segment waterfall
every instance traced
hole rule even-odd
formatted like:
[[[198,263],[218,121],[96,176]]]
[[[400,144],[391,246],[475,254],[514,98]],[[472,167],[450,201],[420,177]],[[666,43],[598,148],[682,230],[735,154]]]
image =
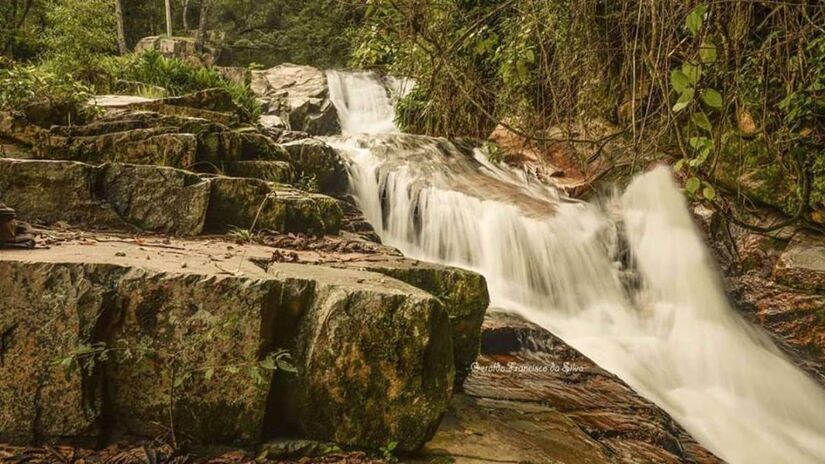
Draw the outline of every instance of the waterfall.
[[[442,139],[400,134],[393,122],[389,94],[383,83],[372,74],[329,72],[331,96],[341,116],[344,135],[328,139],[347,158],[353,196],[382,239],[409,256],[477,270],[487,278],[493,306],[514,310],[549,330],[623,380],[642,395],[659,405],[706,447],[730,463],[822,463],[825,455],[825,391],[784,357],[765,334],[742,319],[728,303],[713,263],[668,167],[659,167],[634,179],[625,192],[597,205],[570,200],[522,172],[489,162],[481,152]],[[639,282],[624,286],[626,272],[618,256],[629,255]]]

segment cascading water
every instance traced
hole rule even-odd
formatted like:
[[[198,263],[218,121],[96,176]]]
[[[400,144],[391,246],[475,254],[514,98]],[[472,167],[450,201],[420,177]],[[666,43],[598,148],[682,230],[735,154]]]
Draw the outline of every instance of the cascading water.
[[[443,139],[397,134],[386,88],[372,74],[329,72],[331,95],[341,117],[344,136],[328,140],[348,157],[353,196],[384,241],[412,257],[460,266],[481,272],[487,278],[493,305],[521,312],[626,381],[634,389],[663,408],[707,448],[731,463],[825,463],[825,390],[789,363],[765,335],[740,318],[729,306],[706,249],[667,167],[661,167],[636,178],[624,193],[600,206],[568,200],[520,172],[492,164],[479,152],[461,148]],[[638,276],[638,285],[626,286],[616,258],[626,246]]]

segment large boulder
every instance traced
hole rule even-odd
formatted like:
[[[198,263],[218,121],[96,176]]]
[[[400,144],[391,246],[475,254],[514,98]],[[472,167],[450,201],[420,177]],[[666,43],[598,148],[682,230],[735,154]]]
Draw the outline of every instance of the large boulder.
[[[5,159],[0,158],[0,201],[15,209],[19,218],[28,222],[51,223],[61,221],[78,224],[91,224],[99,228],[125,228],[127,225],[105,200],[98,195],[96,189],[98,170],[92,165],[68,161],[23,160]]]
[[[30,443],[36,440],[95,444],[103,415],[101,370],[92,357],[71,358],[73,354],[85,353],[91,356],[93,347],[102,342],[101,331],[110,315],[107,305],[111,302],[111,284],[124,273],[115,266],[98,266],[94,268],[78,265],[9,262],[4,260],[0,265],[0,294],[3,300],[0,315],[0,442]],[[28,260],[34,257],[30,255],[21,258]]]
[[[312,135],[329,135],[341,132],[336,109],[329,99],[329,92],[326,75],[321,70],[308,66],[295,65],[286,63],[263,71],[254,71],[252,77],[252,89],[264,105],[266,114],[276,115],[289,122],[289,129],[306,132]]]
[[[317,285],[314,290],[315,297],[300,323],[294,351],[301,376],[285,377],[281,397],[287,428],[312,438],[379,448],[395,440],[400,450],[411,451],[420,448],[434,433],[451,396],[454,374],[451,334],[448,319],[440,304],[430,295],[403,285],[391,279],[368,279],[356,291],[342,291],[339,285]]]
[[[345,266],[378,272],[412,285],[440,298],[449,317],[451,326],[456,367],[456,384],[460,386],[468,374],[479,353],[481,328],[489,303],[489,294],[484,277],[472,271],[402,258],[388,258],[380,260],[370,259],[348,261]]]
[[[243,258],[271,255],[271,248],[249,245],[227,259],[227,247],[219,242],[147,239],[142,244],[101,240],[93,246],[69,239],[46,253],[12,251],[0,255],[0,287],[5,298],[0,320],[3,362],[0,366],[0,414],[3,439],[22,441],[97,437],[103,416],[111,430],[152,437],[173,426],[178,436],[208,444],[249,443],[281,433],[361,447],[379,448],[394,440],[402,450],[415,450],[431,437],[450,399],[454,373],[450,324],[441,302],[432,295],[389,277],[368,271],[279,263],[264,269]],[[285,348],[293,354],[296,371],[274,370],[269,355]],[[81,369],[69,361],[67,375],[57,370],[59,359],[84,361]]]
[[[140,229],[149,230],[178,235],[196,235],[202,232],[211,193],[209,182],[192,173],[176,169],[141,165],[117,164],[104,165],[98,182],[100,191],[110,205],[122,218]]]

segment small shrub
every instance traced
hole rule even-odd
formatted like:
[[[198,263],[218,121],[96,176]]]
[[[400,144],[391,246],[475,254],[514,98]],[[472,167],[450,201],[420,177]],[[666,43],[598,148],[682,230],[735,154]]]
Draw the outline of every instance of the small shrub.
[[[87,119],[94,115],[94,109],[87,104],[92,94],[88,87],[78,82],[68,75],[51,72],[44,69],[32,66],[18,66],[12,65],[7,68],[0,68],[0,111],[20,110],[37,103],[47,103],[54,108],[66,108],[70,110],[66,112],[76,119]]]
[[[175,58],[166,58],[154,50],[146,53],[129,55],[121,57],[103,57],[98,64],[103,78],[99,85],[109,90],[114,89],[118,81],[130,81],[166,89],[172,95],[180,95],[210,88],[223,88],[230,94],[237,105],[246,110],[252,121],[256,121],[261,113],[260,105],[250,86],[227,82],[214,67],[203,67]]]

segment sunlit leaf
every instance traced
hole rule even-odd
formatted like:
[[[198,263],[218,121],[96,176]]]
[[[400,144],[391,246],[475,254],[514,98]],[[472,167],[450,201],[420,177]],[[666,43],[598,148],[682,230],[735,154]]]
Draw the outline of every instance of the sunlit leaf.
[[[691,177],[691,178],[687,180],[685,187],[688,192],[692,194],[693,194],[698,191],[701,186],[701,180],[696,177]]]
[[[673,89],[677,92],[681,93],[689,86],[690,82],[688,77],[680,70],[672,70],[670,77],[670,83]]]
[[[717,50],[716,46],[713,42],[709,40],[704,40],[700,47],[699,54],[702,63],[712,63],[716,61],[717,57]]]
[[[688,15],[685,20],[685,25],[688,31],[694,36],[698,33],[702,26],[705,13],[707,12],[707,6],[703,4],[700,4],[691,11]]]
[[[695,65],[689,62],[684,62],[681,67],[682,71],[688,79],[689,83],[693,85],[697,84],[701,78],[702,70],[701,65]]]
[[[714,190],[712,186],[708,185],[703,190],[703,196],[708,200],[713,200],[716,196],[715,190]]]
[[[687,87],[682,93],[677,101],[674,105],[672,109],[674,113],[678,113],[688,106],[692,101],[695,93],[693,87]]]
[[[701,98],[704,103],[713,108],[721,108],[723,104],[722,96],[719,92],[713,89],[709,88],[705,89],[701,92]]]

